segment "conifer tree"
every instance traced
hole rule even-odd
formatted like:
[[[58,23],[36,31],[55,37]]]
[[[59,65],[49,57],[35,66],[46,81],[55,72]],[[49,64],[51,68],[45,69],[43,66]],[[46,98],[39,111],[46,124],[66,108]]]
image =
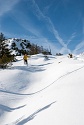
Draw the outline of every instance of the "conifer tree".
[[[3,33],[1,33],[0,36],[0,67],[4,68],[3,67],[5,66],[6,67],[8,63],[12,61],[14,58],[11,54],[11,53],[10,49],[9,49],[7,44]]]

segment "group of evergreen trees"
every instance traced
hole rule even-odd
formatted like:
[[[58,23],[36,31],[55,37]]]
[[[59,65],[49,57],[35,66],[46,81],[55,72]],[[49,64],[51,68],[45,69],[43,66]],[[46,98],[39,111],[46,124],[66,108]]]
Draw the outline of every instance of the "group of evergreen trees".
[[[16,54],[16,55],[20,56],[18,55],[24,55],[25,53],[29,55],[32,55],[42,53],[47,55],[52,53],[47,49],[44,49],[42,45],[41,47],[36,44],[32,43],[29,42],[31,41],[19,39],[13,39],[13,41],[11,45],[11,49],[14,50],[15,50]],[[15,43],[20,42],[20,47],[18,48],[17,44]]]
[[[14,57],[11,53],[11,51],[8,47],[7,42],[6,44],[5,38],[3,33],[1,33],[0,36],[0,68],[6,68],[8,64],[12,61],[13,61]]]

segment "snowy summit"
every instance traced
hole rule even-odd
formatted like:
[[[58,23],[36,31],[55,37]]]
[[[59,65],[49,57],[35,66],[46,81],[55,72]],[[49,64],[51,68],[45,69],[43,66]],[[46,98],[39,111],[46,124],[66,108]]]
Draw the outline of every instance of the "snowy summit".
[[[0,125],[84,125],[84,73],[84,55],[82,55],[76,56],[72,58],[68,58],[68,56],[67,55],[57,56],[48,55],[48,58],[45,58],[45,56],[41,54],[36,54],[38,55],[32,55],[28,60],[28,66],[24,65],[23,57],[22,56],[18,56],[16,62],[13,62],[13,65],[7,69],[0,69]]]

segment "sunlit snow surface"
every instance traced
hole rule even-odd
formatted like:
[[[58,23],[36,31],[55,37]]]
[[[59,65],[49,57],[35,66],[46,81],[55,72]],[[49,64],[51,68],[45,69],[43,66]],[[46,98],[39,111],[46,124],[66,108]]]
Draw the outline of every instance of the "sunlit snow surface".
[[[0,125],[84,125],[84,56],[82,55],[76,56],[73,58],[68,58],[67,55],[61,56],[55,56],[49,55],[47,60],[42,54],[37,54],[39,55],[34,55],[29,58],[28,61],[28,66],[24,65],[23,57],[17,57],[18,61],[13,63],[12,67],[8,67],[10,68],[4,70],[0,69]]]

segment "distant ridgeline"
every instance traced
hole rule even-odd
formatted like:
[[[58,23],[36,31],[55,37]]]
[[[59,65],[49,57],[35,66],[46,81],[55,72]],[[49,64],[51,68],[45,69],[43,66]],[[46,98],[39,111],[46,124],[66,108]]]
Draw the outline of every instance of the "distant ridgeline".
[[[26,53],[29,55],[32,55],[42,53],[46,55],[51,54],[51,51],[47,50],[49,49],[44,49],[42,45],[41,47],[36,44],[31,44],[30,41],[29,41],[25,39],[24,39],[10,38],[12,39],[7,39],[5,40],[7,44],[8,44],[10,49],[11,49],[13,54],[17,56],[18,55],[19,56]]]

